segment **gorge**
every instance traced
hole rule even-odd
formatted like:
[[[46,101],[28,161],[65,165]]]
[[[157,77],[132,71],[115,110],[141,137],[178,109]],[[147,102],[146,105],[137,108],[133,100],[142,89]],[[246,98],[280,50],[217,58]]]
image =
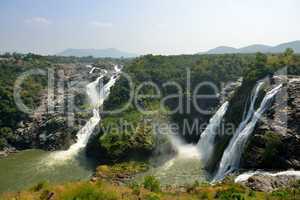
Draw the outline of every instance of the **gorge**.
[[[183,188],[189,185],[211,182],[215,184],[222,183],[224,178],[236,177],[235,182],[257,190],[265,187],[258,184],[262,175],[271,184],[284,175],[284,180],[293,181],[298,179],[298,172],[299,166],[298,109],[300,82],[298,68],[291,64],[287,71],[292,75],[279,76],[274,73],[283,65],[276,63],[271,65],[268,60],[261,59],[262,54],[255,55],[232,55],[158,56],[148,55],[128,61],[104,62],[89,64],[84,63],[59,66],[65,70],[65,81],[85,80],[89,82],[79,87],[85,88],[84,94],[72,92],[78,96],[79,107],[88,109],[86,113],[80,111],[74,114],[77,118],[72,129],[66,128],[65,113],[43,114],[37,119],[27,119],[16,126],[16,139],[7,137],[7,147],[16,148],[19,152],[0,159],[0,177],[3,177],[0,188],[1,192],[13,191],[25,189],[46,179],[52,183],[62,183],[79,180],[83,181],[105,179],[118,185],[143,184],[145,177],[152,176],[160,182],[162,188]],[[100,113],[102,108],[110,110],[118,109],[127,104],[131,88],[135,93],[140,90],[145,96],[137,100],[121,113]],[[141,162],[148,167],[146,171],[133,170],[133,176],[128,172],[122,173],[124,169],[128,170],[126,162]],[[192,123],[196,121],[201,125],[207,124],[205,129],[199,132],[191,127],[189,134],[184,134],[183,123]],[[137,88],[146,81],[157,85],[161,93],[161,97],[151,96],[157,91],[150,87]],[[206,81],[215,84],[218,91],[216,96],[209,86],[198,88],[198,84]],[[210,100],[197,99],[192,102],[193,91],[197,91],[196,95],[210,95]],[[120,164],[122,169],[117,168],[115,177],[109,179],[110,168]],[[224,124],[233,124],[237,128],[232,132],[222,128]],[[166,124],[175,124],[174,130],[167,125],[167,129],[157,130],[155,125],[162,128]],[[191,69],[189,82],[184,76],[187,66]],[[270,159],[280,159],[277,166],[270,165]],[[167,99],[161,108],[161,100],[169,95],[174,98]],[[205,114],[197,111],[197,106],[210,112]],[[124,75],[125,73],[131,77],[133,83],[128,83]],[[139,108],[154,111],[147,114],[140,112]],[[166,86],[167,81],[176,81],[178,87],[171,84]],[[269,192],[278,189],[272,186],[264,190]],[[282,120],[282,113],[287,113],[287,121]],[[49,147],[52,152],[37,150],[40,146],[47,151]],[[183,90],[178,97],[179,85]],[[64,98],[72,93],[66,92]],[[133,127],[125,129],[128,124]],[[286,59],[280,55],[278,59]],[[251,180],[256,181],[254,186]],[[52,145],[54,140],[57,145]]]

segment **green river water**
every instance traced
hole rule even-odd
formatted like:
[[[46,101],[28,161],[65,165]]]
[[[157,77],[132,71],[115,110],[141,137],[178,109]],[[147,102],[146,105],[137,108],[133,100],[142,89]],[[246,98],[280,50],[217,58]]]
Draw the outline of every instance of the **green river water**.
[[[57,152],[47,152],[40,150],[27,150],[14,154],[12,154],[5,158],[0,159],[0,193],[4,192],[17,191],[30,188],[34,185],[45,180],[51,183],[61,183],[80,180],[89,180],[93,174],[97,164],[96,162],[87,158],[83,150],[82,151],[68,159],[61,159],[67,157],[64,153],[57,156]],[[183,186],[187,184],[192,184],[196,181],[201,182],[205,180],[205,173],[201,166],[198,153],[195,146],[184,146],[179,148],[179,154],[162,165],[157,167],[154,167],[145,173],[139,174],[134,180],[138,182],[142,182],[145,176],[152,175],[159,179],[163,186],[169,185],[178,186]],[[58,160],[54,159],[57,157],[61,158]]]
[[[140,183],[143,182],[144,177],[150,175],[156,177],[160,182],[162,186],[170,186],[168,185],[177,186],[184,186],[193,184],[197,181],[200,183],[206,181],[207,174],[203,168],[201,162],[199,158],[200,156],[196,146],[192,145],[178,145],[177,147],[178,155],[166,162],[162,165],[157,167],[150,168],[147,172],[137,175],[135,180]]]
[[[40,150],[28,150],[13,154],[12,154],[5,158],[0,158],[0,193],[5,192],[12,191],[16,191],[29,188],[38,183],[42,181],[47,181],[53,183],[61,183],[69,181],[84,180],[88,180],[92,176],[97,164],[93,161],[89,159],[85,156],[84,152],[79,152],[79,154],[72,159],[57,161],[53,160],[52,156],[56,152],[47,152]]]

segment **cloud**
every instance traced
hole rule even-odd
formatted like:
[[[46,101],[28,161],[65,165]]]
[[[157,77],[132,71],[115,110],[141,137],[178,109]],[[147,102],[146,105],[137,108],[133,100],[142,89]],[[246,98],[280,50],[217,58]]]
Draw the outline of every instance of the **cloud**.
[[[38,24],[44,24],[49,25],[53,23],[48,19],[43,17],[32,17],[34,18],[26,19],[25,21],[26,23],[33,24],[33,23]]]
[[[113,26],[113,24],[109,22],[94,21],[93,21],[89,23],[91,24],[91,25],[98,28],[109,28]]]

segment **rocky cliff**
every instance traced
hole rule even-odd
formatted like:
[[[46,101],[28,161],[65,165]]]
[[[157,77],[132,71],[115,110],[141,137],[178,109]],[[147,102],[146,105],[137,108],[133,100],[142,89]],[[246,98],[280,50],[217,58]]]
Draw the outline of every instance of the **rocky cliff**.
[[[288,168],[300,169],[300,95],[300,76],[288,76],[280,93],[278,93],[273,105],[258,124],[250,141],[244,151],[241,167],[246,168],[273,169],[290,169]]]
[[[244,149],[240,149],[243,151],[240,166],[241,169],[263,169],[268,170],[285,169],[300,169],[300,163],[300,108],[299,104],[300,98],[300,76],[275,76],[269,78],[269,84],[265,84],[259,93],[257,101],[255,105],[256,110],[265,95],[265,93],[275,86],[275,84],[282,83],[283,85],[281,90],[275,97],[271,107],[259,120]],[[242,120],[246,110],[249,106],[249,100],[251,92],[255,85],[255,82],[243,82],[243,84],[238,88],[230,101],[230,105],[224,118],[224,123],[227,127],[228,124],[234,125],[234,127],[238,127]],[[221,159],[225,149],[228,145],[230,140],[235,132],[234,129],[227,129],[219,134],[215,141],[215,151],[210,161],[207,165],[206,168],[213,173]]]
[[[28,120],[20,122],[15,132],[13,142],[9,145],[18,149],[36,148],[48,150],[61,150],[68,149],[70,145],[76,141],[76,134],[80,128],[85,124],[87,119],[91,116],[91,111],[88,106],[88,102],[86,94],[86,85],[97,78],[101,70],[101,66],[97,68],[97,72],[91,73],[93,66],[81,64],[60,64],[53,70],[54,74],[53,88],[46,88],[40,98],[40,105],[29,118]]]

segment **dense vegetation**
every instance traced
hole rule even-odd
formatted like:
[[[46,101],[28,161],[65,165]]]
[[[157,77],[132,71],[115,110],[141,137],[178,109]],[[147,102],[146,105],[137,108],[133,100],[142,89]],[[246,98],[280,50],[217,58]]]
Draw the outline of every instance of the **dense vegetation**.
[[[195,111],[196,109],[192,106],[190,110],[186,110],[187,104],[192,104],[191,93],[198,84],[203,81],[210,81],[220,87],[222,82],[238,79],[243,73],[246,68],[243,66],[248,66],[255,57],[252,55],[207,55],[159,56],[147,55],[136,59],[122,70],[128,74],[132,81],[132,85],[130,85],[126,77],[122,76],[113,88],[109,97],[104,106],[105,110],[112,110],[123,107],[127,102],[130,97],[130,91],[136,91],[141,84],[147,82],[151,82],[157,85],[161,92],[162,96],[158,98],[140,98],[129,105],[128,109],[119,114],[111,115],[105,117],[101,124],[101,129],[98,141],[101,151],[101,156],[107,155],[115,159],[124,158],[124,155],[129,155],[130,149],[136,149],[135,145],[144,147],[138,151],[142,155],[148,155],[155,147],[153,142],[147,147],[143,146],[149,143],[151,135],[153,131],[151,126],[149,126],[141,128],[141,122],[149,121],[152,122],[159,121],[166,116],[170,117],[167,121],[173,120],[181,126],[184,124],[183,120],[186,119],[192,122],[196,118],[200,120],[200,123],[207,122],[212,114],[204,115]],[[136,127],[134,131],[124,134],[115,133],[108,128],[112,124],[119,124],[121,127],[120,119],[125,120]],[[218,97],[209,102],[205,101],[197,100],[199,104],[203,108],[214,109],[218,103]],[[144,86],[139,90],[139,94],[148,95],[156,95],[157,91],[150,85]],[[183,100],[182,104],[175,98],[166,100],[164,107],[166,109],[161,109],[160,105],[160,101],[164,96],[178,94]],[[203,87],[199,89],[198,94],[214,94],[209,87]],[[190,142],[197,141],[198,135],[185,135],[186,139]],[[137,105],[147,111],[158,111],[154,114],[148,114],[142,113],[138,110]],[[175,82],[183,89],[182,94],[175,85],[164,86],[168,82]],[[167,115],[169,110],[178,110],[171,115]],[[142,135],[147,137],[136,137],[133,135]],[[191,85],[189,90],[189,84]]]
[[[143,83],[147,82],[151,82],[157,85],[162,95],[160,97],[140,98],[135,102],[132,101],[128,109],[119,114],[111,115],[105,117],[101,124],[101,130],[97,140],[101,154],[117,160],[125,155],[129,156],[130,149],[136,149],[137,143],[131,141],[138,141],[142,144],[149,144],[151,136],[145,137],[138,139],[133,135],[139,135],[139,131],[142,131],[141,135],[151,134],[151,127],[142,130],[138,125],[142,120],[147,118],[153,121],[158,116],[168,115],[170,121],[177,123],[180,128],[179,133],[187,133],[187,123],[190,129],[195,120],[199,120],[199,124],[207,123],[216,108],[219,104],[219,96],[211,99],[198,99],[197,103],[199,107],[213,112],[207,114],[199,113],[192,102],[191,95],[198,84],[207,81],[214,83],[220,91],[223,83],[235,80],[243,76],[245,81],[239,91],[245,94],[241,96],[236,96],[236,103],[231,105],[233,114],[233,122],[239,123],[241,112],[234,112],[244,106],[244,101],[257,80],[269,75],[286,66],[289,73],[300,74],[299,64],[300,56],[294,55],[292,50],[288,49],[284,54],[265,55],[261,53],[245,55],[243,54],[212,55],[193,55],[171,56],[158,56],[148,55],[136,59],[125,67],[123,71],[127,73],[132,81],[132,86],[124,76],[121,77],[113,88],[109,97],[104,106],[105,110],[112,110],[123,107],[127,103],[130,98],[130,92],[135,91],[135,98],[139,86]],[[138,128],[124,135],[122,131],[117,133],[113,130],[108,128],[112,124],[117,124],[121,125],[120,119],[124,119]],[[148,115],[138,111],[137,105],[145,110],[155,110],[152,108],[159,108],[159,102],[165,97],[174,94],[178,94],[182,99],[182,104],[179,102],[178,97],[170,98],[164,102],[165,109],[159,109],[156,116],[152,114]],[[151,95],[155,95],[158,93],[152,85],[143,86],[138,94]],[[200,134],[194,130],[183,136],[189,142],[197,142]],[[208,87],[200,87],[197,94],[217,94]],[[142,155],[150,155],[144,153],[146,149],[149,153],[155,147],[150,144],[150,148],[144,147],[140,150]],[[183,89],[181,93],[175,85],[163,85],[168,82],[176,82]],[[172,113],[165,111],[176,110]],[[190,110],[186,107],[191,104]]]
[[[13,146],[13,147],[24,146],[17,144],[21,142],[17,138],[16,129],[24,125],[24,123],[30,120],[30,114],[24,113],[17,106],[13,94],[15,89],[14,86],[18,77],[24,73],[30,71],[45,70],[46,74],[48,68],[55,70],[61,69],[60,66],[67,66],[83,65],[87,63],[94,63],[97,65],[103,65],[103,63],[112,63],[110,62],[121,64],[128,63],[129,59],[112,59],[108,58],[98,59],[91,57],[84,57],[80,58],[72,57],[48,56],[43,56],[32,54],[7,53],[0,56],[0,150]],[[37,75],[32,75],[26,78],[24,82],[21,86],[21,98],[25,105],[31,108],[36,108],[40,105],[42,96],[48,92],[45,90],[48,83],[48,79],[47,74],[43,75],[39,74]],[[66,131],[73,131],[72,126],[69,130],[65,127],[65,123],[62,123],[62,119],[56,116],[47,116],[49,118],[45,124],[45,129],[52,131],[49,129],[54,129],[59,130],[63,129]],[[78,95],[75,97],[81,101],[85,98]],[[76,135],[76,129],[74,126],[75,133]],[[76,113],[78,116],[80,113]],[[65,145],[70,145],[69,143]]]
[[[3,56],[1,61],[0,59],[0,99],[1,97],[0,106],[0,149],[4,148],[9,143],[13,143],[15,139],[14,130],[18,127],[18,123],[24,120],[28,120],[28,115],[20,111],[17,107],[15,103],[13,95],[14,87],[15,82],[18,76],[25,72],[29,70],[40,69],[45,69],[51,66],[50,62],[41,56],[30,54],[26,55],[14,54],[7,54]],[[46,86],[47,82],[47,76],[38,75],[34,75],[27,78],[22,87],[21,97],[25,105],[29,106],[31,108],[35,108],[39,105],[41,90]]]
[[[242,108],[246,101],[249,95],[257,80],[261,79],[267,76],[270,76],[275,73],[282,73],[282,75],[300,75],[300,56],[293,54],[293,50],[287,49],[284,54],[270,55],[263,54],[261,53],[257,53],[254,62],[249,65],[247,69],[243,75],[244,79],[244,83],[241,88],[240,87],[231,101],[234,102],[228,110],[227,116],[231,116],[230,117],[229,121],[232,121],[235,125],[239,124],[242,117],[243,112],[236,112],[241,108]],[[279,71],[285,69],[281,72]]]

